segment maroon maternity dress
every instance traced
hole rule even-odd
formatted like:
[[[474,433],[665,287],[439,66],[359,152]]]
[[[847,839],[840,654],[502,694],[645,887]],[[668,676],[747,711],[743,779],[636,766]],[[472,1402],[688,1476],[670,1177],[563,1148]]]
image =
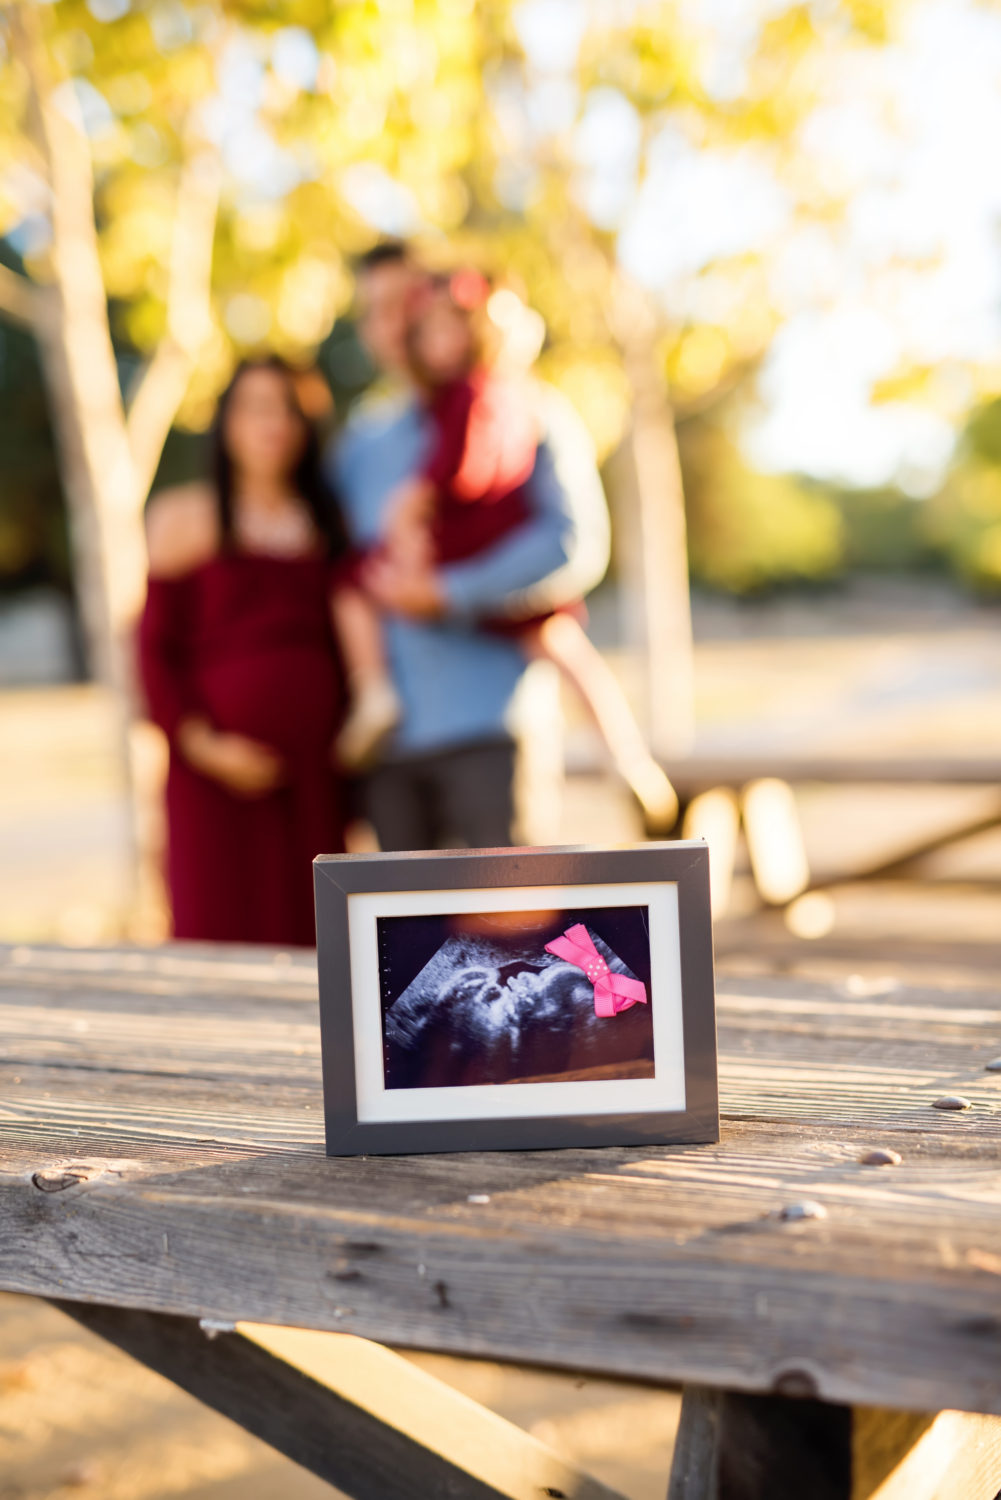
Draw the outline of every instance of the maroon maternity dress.
[[[306,945],[315,942],[311,862],[316,854],[343,850],[342,789],[329,761],[343,697],[329,610],[331,564],[316,556],[283,557],[229,550],[179,579],[151,579],[140,631],[140,663],[150,717],[167,733],[171,748],[166,797],[168,836],[167,869],[176,938]],[[283,786],[265,796],[240,797],[191,767],[173,744],[177,725],[189,715],[204,715],[216,729],[246,735],[277,750],[287,769]]]

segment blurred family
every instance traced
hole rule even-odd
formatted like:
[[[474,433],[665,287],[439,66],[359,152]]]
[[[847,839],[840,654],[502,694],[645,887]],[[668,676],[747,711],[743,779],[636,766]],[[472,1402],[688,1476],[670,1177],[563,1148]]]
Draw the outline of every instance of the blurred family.
[[[614,675],[584,633],[581,601],[606,571],[609,535],[607,512],[589,437],[567,402],[527,373],[539,345],[538,321],[512,291],[495,291],[472,269],[430,276],[404,244],[390,242],[368,252],[357,269],[359,332],[383,379],[322,456],[307,376],[271,356],[241,365],[221,399],[213,433],[213,470],[209,481],[157,494],[148,509],[149,592],[140,632],[140,661],[149,714],[169,737],[167,872],[177,938],[312,944],[311,860],[317,853],[343,850],[349,778],[363,775],[364,811],[383,850],[510,845],[514,815],[513,699],[531,657],[554,660],[580,694],[651,825],[669,828],[678,807],[670,783],[651,757]]]

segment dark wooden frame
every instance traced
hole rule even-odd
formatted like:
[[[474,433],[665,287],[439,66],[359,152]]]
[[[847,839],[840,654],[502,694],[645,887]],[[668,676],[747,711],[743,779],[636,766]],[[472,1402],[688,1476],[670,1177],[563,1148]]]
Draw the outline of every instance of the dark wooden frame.
[[[327,1155],[400,1154],[478,1150],[716,1142],[719,1136],[713,965],[708,847],[701,842],[648,843],[619,849],[588,846],[337,856],[320,856],[314,863],[326,1143]],[[649,882],[675,883],[678,895],[686,1105],[685,1110],[557,1117],[396,1122],[360,1122],[357,1117],[348,917],[349,894],[501,887],[605,884],[624,885]]]

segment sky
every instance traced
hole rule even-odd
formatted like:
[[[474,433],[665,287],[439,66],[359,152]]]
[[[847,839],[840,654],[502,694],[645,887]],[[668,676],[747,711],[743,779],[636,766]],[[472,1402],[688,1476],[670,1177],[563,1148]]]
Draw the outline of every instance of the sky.
[[[820,170],[839,173],[852,193],[838,254],[823,245],[793,251],[777,289],[790,314],[773,346],[761,384],[767,410],[749,441],[755,456],[774,467],[800,469],[873,483],[896,477],[918,492],[932,487],[952,447],[952,422],[972,396],[963,367],[994,368],[1001,348],[1001,180],[994,160],[1001,133],[1001,14],[958,0],[914,5],[901,44],[852,62],[835,82],[830,103],[807,132]],[[899,403],[872,405],[869,385],[909,363],[937,366],[934,409]]]
[[[824,57],[821,103],[804,127],[801,142],[819,179],[846,196],[848,212],[831,231],[798,222],[763,150],[699,151],[679,129],[665,131],[654,146],[643,186],[633,190],[639,138],[636,118],[622,97],[601,89],[586,102],[576,140],[587,202],[596,221],[620,227],[619,254],[626,267],[660,296],[675,319],[725,313],[726,286],[705,270],[721,257],[758,252],[769,265],[767,295],[783,319],[760,378],[760,402],[742,434],[751,458],[762,466],[864,485],[897,481],[917,495],[934,489],[952,449],[956,422],[973,395],[970,365],[986,373],[1001,365],[1001,177],[994,160],[1001,135],[1001,11],[972,0],[905,0],[896,37],[886,47],[854,47]],[[780,0],[680,0],[705,39],[704,82],[722,97],[739,91],[747,51],[762,16],[784,7]],[[521,42],[549,83],[573,62],[581,11],[575,0],[527,0],[521,9]],[[871,402],[871,387],[912,363],[937,367],[926,402]]]

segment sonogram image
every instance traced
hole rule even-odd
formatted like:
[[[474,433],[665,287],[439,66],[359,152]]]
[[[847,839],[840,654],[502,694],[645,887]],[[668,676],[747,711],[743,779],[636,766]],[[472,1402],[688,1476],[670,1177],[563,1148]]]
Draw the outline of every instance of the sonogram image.
[[[653,1077],[654,1055],[648,907],[636,906],[550,912],[461,914],[378,918],[378,933],[383,1019],[385,1087],[395,1089]],[[547,951],[546,945],[570,933],[577,933],[576,964]],[[615,1000],[624,1007],[609,1015],[608,995],[617,988],[633,998]]]

